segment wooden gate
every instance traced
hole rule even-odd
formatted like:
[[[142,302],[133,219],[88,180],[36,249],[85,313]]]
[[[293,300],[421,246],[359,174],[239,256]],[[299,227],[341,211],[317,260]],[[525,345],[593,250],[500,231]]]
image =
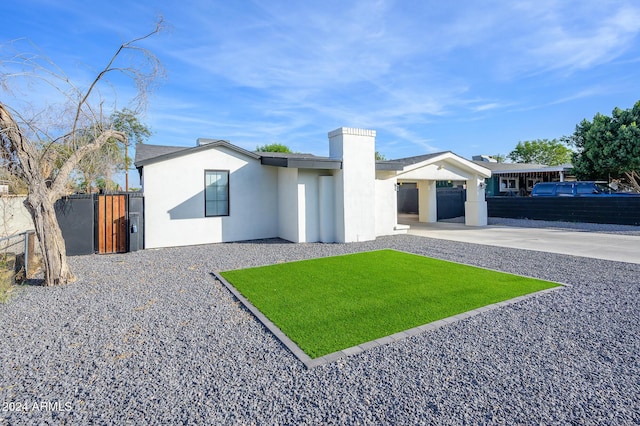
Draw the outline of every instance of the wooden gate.
[[[97,205],[97,231],[98,253],[102,254],[113,253],[122,253],[127,252],[127,238],[128,234],[127,217],[127,199],[126,195],[99,195]]]

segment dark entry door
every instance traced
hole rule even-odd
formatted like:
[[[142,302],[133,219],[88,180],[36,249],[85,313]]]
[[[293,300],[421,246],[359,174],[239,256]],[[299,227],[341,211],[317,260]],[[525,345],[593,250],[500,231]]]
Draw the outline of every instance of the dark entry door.
[[[97,206],[97,231],[98,253],[102,254],[113,253],[122,253],[127,252],[127,236],[128,232],[126,208],[127,199],[126,195],[99,195]]]

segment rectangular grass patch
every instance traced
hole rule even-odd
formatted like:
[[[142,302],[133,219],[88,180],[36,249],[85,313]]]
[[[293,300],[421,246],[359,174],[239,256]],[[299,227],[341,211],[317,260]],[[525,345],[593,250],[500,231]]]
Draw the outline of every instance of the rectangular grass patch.
[[[239,270],[227,271],[220,274],[308,355],[315,358],[415,327],[488,305],[546,289],[557,287],[557,283],[489,270],[392,250],[381,250],[339,256],[307,260]]]

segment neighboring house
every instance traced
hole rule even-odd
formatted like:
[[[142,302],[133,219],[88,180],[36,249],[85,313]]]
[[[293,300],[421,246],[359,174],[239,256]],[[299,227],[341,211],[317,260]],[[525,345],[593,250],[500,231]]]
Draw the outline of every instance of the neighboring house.
[[[466,221],[468,225],[487,225],[487,209],[484,197],[484,179],[491,176],[490,170],[448,152],[391,161],[375,161],[375,130],[340,128],[329,133],[329,157],[305,154],[250,152],[223,140],[198,139],[198,145],[190,148],[147,145],[138,145],[135,164],[140,172],[145,201],[145,248],[202,244],[278,237],[294,242],[351,242],[372,240],[379,236],[406,232],[407,227],[397,223],[396,191],[399,182],[416,182],[420,190],[420,222],[436,222],[435,182],[439,180],[464,180],[467,184]]]
[[[473,156],[473,162],[491,170],[492,176],[486,182],[487,186],[486,191],[487,196],[509,196],[516,195],[525,196],[529,195],[535,184],[539,182],[559,182],[575,178],[571,175],[572,167],[571,163],[557,166],[548,166],[539,164],[523,163],[500,163],[488,160],[489,156]]]

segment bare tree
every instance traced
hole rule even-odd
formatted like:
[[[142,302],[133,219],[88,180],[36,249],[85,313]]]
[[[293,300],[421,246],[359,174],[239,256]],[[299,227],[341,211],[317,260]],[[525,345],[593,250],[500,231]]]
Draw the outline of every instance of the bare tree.
[[[67,193],[71,175],[82,158],[98,150],[111,141],[127,142],[127,136],[125,132],[104,126],[104,98],[99,88],[108,83],[107,75],[123,75],[135,82],[137,90],[136,104],[142,106],[152,85],[158,78],[162,70],[158,59],[147,50],[139,47],[138,43],[159,32],[163,26],[161,18],[152,32],[123,44],[118,48],[105,67],[98,72],[87,88],[78,87],[50,61],[38,56],[21,53],[1,64],[10,71],[0,74],[0,82],[6,95],[23,87],[18,81],[25,79],[43,84],[62,96],[64,100],[63,106],[48,105],[38,113],[21,113],[15,108],[11,108],[0,99],[0,156],[9,172],[23,180],[28,185],[28,194],[24,204],[32,216],[43,259],[45,287],[73,282],[75,278],[67,263],[65,244],[54,209],[55,202]],[[142,56],[145,62],[123,67],[120,63],[125,59],[133,60]],[[46,121],[46,111],[55,111],[55,121]],[[129,57],[125,52],[134,54]]]

